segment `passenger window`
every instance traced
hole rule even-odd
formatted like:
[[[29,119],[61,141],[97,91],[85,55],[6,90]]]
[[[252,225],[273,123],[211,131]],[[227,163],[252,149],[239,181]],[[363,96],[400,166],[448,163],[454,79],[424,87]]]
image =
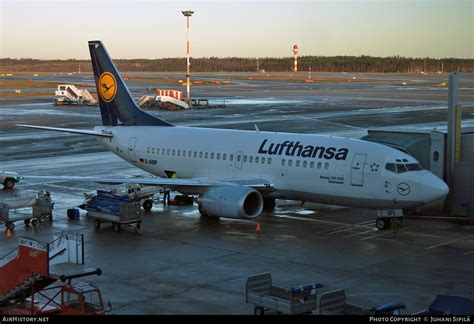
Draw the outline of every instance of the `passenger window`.
[[[324,169],[329,169],[329,164],[327,161],[324,166]]]
[[[267,160],[267,164],[270,165],[272,161],[272,158],[268,158]]]
[[[177,150],[177,156],[181,156],[181,150]]]
[[[253,156],[249,156],[249,162],[252,163],[253,163]]]
[[[407,171],[407,170],[404,164],[397,163],[396,165],[397,169],[397,173],[403,173]]]
[[[296,160],[295,166],[298,167],[300,166],[300,160]]]
[[[284,159],[281,160],[281,165],[284,166],[285,166],[285,164],[286,160]]]
[[[259,157],[255,157],[255,163],[259,163]]]
[[[174,148],[172,151],[172,155],[175,156],[176,152],[176,151]]]
[[[219,160],[220,160],[220,158],[221,154],[219,153],[216,154],[216,159]]]
[[[386,170],[396,173],[396,167],[394,163],[387,163],[385,167]]]
[[[155,152],[155,148],[152,148],[152,154],[156,153]]]
[[[306,168],[307,166],[307,161],[303,161],[303,167]]]
[[[214,159],[214,153],[211,153],[210,156],[211,159]]]
[[[261,164],[264,164],[265,162],[265,157],[262,157],[261,160]]]
[[[209,153],[207,152],[205,152],[205,157],[204,155],[205,159],[208,159],[209,155]]]
[[[288,166],[290,166],[291,168],[292,164],[293,161],[291,159],[289,160],[288,161]]]
[[[314,168],[315,163],[316,162],[312,161],[310,163],[310,168]]]
[[[226,160],[226,154],[223,154],[223,160]]]
[[[237,155],[236,159],[239,163],[241,160],[241,155]]]
[[[193,156],[195,158],[197,158],[197,151],[194,151]]]
[[[188,151],[188,156],[190,159],[192,155],[192,151]]]
[[[245,154],[243,157],[243,162],[247,162],[247,157]]]
[[[199,158],[203,158],[203,152],[199,152]]]
[[[321,169],[322,165],[322,163],[320,162],[317,163],[317,168],[320,169]]]
[[[147,153],[150,153],[150,147],[147,147]]]
[[[167,149],[167,155],[170,155],[170,149]]]
[[[234,155],[232,154],[230,154],[229,159],[231,161],[233,161],[234,157]]]
[[[165,155],[165,149],[163,147],[161,154],[162,152],[162,155]]]
[[[160,150],[160,148],[156,148],[156,154],[159,154]]]

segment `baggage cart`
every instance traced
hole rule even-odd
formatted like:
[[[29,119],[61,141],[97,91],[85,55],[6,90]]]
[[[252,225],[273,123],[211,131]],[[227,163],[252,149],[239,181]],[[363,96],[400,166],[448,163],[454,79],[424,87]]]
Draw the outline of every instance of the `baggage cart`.
[[[141,215],[140,202],[134,201],[130,197],[113,193],[106,191],[98,190],[96,195],[86,203],[84,208],[87,210],[88,216],[94,219],[93,223],[95,228],[99,229],[102,223],[112,223],[114,231],[119,232],[121,231],[122,225],[134,225],[137,232],[140,228],[141,222]]]
[[[273,285],[271,274],[267,272],[255,275],[249,276],[246,282],[246,302],[254,305],[254,315],[263,315],[266,310],[273,310],[279,313],[291,315],[309,313],[317,308],[317,289],[322,288],[323,284],[317,283],[297,286],[287,289]]]

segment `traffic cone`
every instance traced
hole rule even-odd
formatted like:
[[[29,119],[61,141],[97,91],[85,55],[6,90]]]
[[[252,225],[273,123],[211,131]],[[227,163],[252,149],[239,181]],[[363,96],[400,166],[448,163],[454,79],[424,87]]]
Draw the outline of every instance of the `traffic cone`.
[[[6,231],[6,237],[8,238],[12,237],[12,230],[8,229]]]
[[[256,227],[256,233],[261,233],[262,231],[262,229],[259,222],[257,222]]]

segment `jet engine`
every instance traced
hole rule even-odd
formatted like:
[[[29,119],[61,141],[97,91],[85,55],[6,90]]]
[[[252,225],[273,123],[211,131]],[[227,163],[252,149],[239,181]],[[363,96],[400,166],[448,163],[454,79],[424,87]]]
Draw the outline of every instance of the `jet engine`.
[[[198,200],[200,212],[209,216],[229,218],[238,219],[238,218],[249,219],[255,218],[260,215],[263,209],[263,199],[260,193],[256,190],[252,188],[244,186],[237,185],[235,186],[230,186],[211,188],[201,195]]]

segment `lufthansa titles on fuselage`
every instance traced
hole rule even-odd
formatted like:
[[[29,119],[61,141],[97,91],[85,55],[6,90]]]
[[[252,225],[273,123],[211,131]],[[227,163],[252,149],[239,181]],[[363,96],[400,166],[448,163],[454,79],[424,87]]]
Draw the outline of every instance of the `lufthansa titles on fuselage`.
[[[302,145],[298,140],[297,142],[291,141],[285,141],[282,143],[267,143],[269,139],[264,139],[259,148],[258,152],[259,154],[278,155],[282,155],[294,157],[294,156],[306,158],[316,158],[329,160],[333,159],[338,160],[346,160],[349,150],[346,148],[341,148],[329,147],[310,145]]]

